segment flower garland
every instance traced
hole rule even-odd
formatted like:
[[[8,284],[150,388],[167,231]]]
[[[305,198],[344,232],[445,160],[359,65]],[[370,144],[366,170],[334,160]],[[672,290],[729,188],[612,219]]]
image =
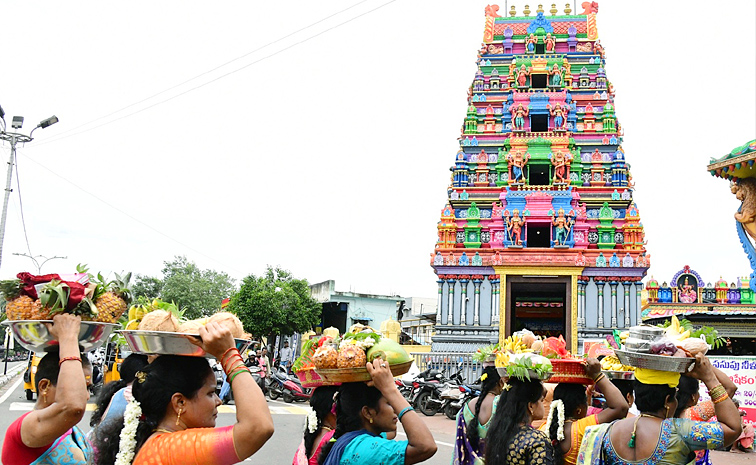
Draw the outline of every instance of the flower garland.
[[[311,409],[306,418],[305,427],[307,431],[311,434],[315,432],[317,428],[318,420],[317,415],[314,409]]]
[[[135,437],[140,418],[142,414],[142,410],[140,404],[136,399],[132,399],[127,405],[124,415],[124,426],[120,434],[119,451],[116,456],[115,465],[131,465],[135,455],[136,441]]]
[[[558,422],[557,437],[556,439],[560,442],[565,439],[564,432],[564,424],[565,420],[564,411],[564,404],[562,400],[558,399],[552,401],[549,412],[547,421],[544,427],[547,434],[551,427],[552,423],[553,413],[555,409],[557,410]]]

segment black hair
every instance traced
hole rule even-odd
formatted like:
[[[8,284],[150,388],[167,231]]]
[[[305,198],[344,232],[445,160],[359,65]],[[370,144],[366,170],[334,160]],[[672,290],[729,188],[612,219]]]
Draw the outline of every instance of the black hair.
[[[581,384],[559,383],[554,390],[552,403],[557,400],[561,400],[564,406],[564,414],[565,418],[573,417],[580,406],[587,405],[587,394],[585,386]],[[551,410],[550,427],[546,434],[554,446],[554,463],[562,463],[564,454],[558,440],[557,435],[559,424],[558,410],[555,408]]]
[[[312,393],[309,403],[317,417],[317,424],[314,432],[310,432],[308,427],[305,428],[304,437],[305,455],[310,459],[311,450],[315,440],[323,426],[323,421],[332,410],[334,403],[334,395],[338,390],[338,386],[322,386],[316,388]]]
[[[135,381],[132,386],[133,397],[141,404],[142,414],[136,432],[136,454],[156,428],[164,416],[174,394],[180,393],[189,399],[194,398],[213,372],[206,358],[170,355],[162,355],[140,370],[146,374],[145,381]],[[96,465],[114,464],[119,446],[119,436],[124,423],[122,418],[117,421],[109,422],[100,425],[95,444],[97,450]]]
[[[95,403],[96,407],[90,419],[90,426],[94,427],[99,424],[104,413],[107,409],[113,396],[121,389],[125,387],[134,380],[136,372],[148,364],[146,355],[136,354],[131,354],[123,361],[119,372],[121,379],[117,381],[110,382],[102,387],[98,395]]]
[[[665,384],[645,384],[637,380],[632,381],[635,395],[635,403],[637,408],[642,412],[656,412],[663,409],[667,397],[675,397],[676,388],[672,388]]]
[[[57,386],[58,378],[60,370],[59,355],[59,351],[55,350],[47,353],[39,362],[35,374],[35,388],[38,394],[40,391],[39,384],[42,379],[48,379],[53,386]],[[85,354],[79,354],[82,363],[82,367],[91,366]]]
[[[506,463],[507,452],[510,443],[518,432],[520,424],[526,421],[528,413],[528,404],[538,402],[544,395],[544,388],[541,381],[535,379],[522,381],[516,378],[512,378],[508,381],[509,389],[505,388],[500,395],[496,411],[491,421],[487,435],[485,458],[487,464],[497,464]]]
[[[626,400],[627,400],[628,395],[633,395],[633,385],[632,380],[612,379],[611,382],[621,393]]]
[[[699,391],[699,383],[697,379],[687,376],[681,376],[677,387],[678,389],[676,396],[678,404],[675,412],[674,417],[679,418],[683,412],[685,410],[689,407],[693,400],[694,395]]]
[[[381,392],[376,388],[360,382],[342,384],[336,399],[336,427],[332,441],[322,447],[318,460],[319,465],[323,464],[335,441],[334,440],[349,432],[362,429],[362,408],[366,406],[373,409],[377,409],[379,401],[382,397]]]
[[[483,373],[486,379],[481,381],[481,391],[479,397],[477,398],[474,415],[467,428],[467,436],[470,443],[477,446],[480,440],[478,431],[480,410],[484,400],[489,392],[493,391],[499,383],[500,379],[501,379],[496,368],[497,367],[490,366],[483,369]]]

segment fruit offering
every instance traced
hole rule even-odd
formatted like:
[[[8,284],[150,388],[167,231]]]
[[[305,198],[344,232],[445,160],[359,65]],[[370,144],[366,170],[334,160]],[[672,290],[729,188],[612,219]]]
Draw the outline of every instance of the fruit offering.
[[[602,370],[607,371],[622,371],[620,372],[634,371],[635,367],[623,365],[617,357],[613,355],[604,357],[601,361],[601,366]]]
[[[367,362],[379,358],[387,361],[391,365],[397,365],[409,362],[413,359],[398,343],[390,339],[382,337],[369,326],[353,325],[347,333],[342,336],[324,335],[319,338],[312,339],[303,345],[302,354],[293,365],[293,370],[296,372],[308,369],[312,367],[323,370],[334,369],[341,369],[364,368]]]
[[[51,274],[37,276],[26,272],[18,273],[17,279],[0,281],[0,290],[6,300],[6,315],[9,320],[47,320],[57,313],[69,313],[82,316],[82,320],[109,323],[115,323],[126,311],[131,300],[131,291],[129,285],[131,272],[122,276],[115,273],[115,279],[107,282],[100,274],[96,276],[89,274],[85,266],[79,265],[76,273],[67,275]]]

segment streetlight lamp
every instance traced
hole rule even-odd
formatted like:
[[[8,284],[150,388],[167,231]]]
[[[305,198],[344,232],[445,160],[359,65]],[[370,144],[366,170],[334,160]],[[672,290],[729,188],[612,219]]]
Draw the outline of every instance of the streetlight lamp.
[[[47,257],[42,255],[32,256],[28,254],[22,253],[13,253],[13,255],[26,257],[31,259],[34,263],[37,268],[38,275],[41,275],[41,269],[44,264],[51,260],[56,259],[67,259],[67,256],[59,256]],[[41,258],[46,259],[40,263],[36,258]]]
[[[52,116],[42,121],[27,135],[22,134],[18,132],[6,132],[7,126],[4,118],[5,113],[0,105],[0,140],[10,142],[11,146],[11,152],[8,165],[6,184],[2,214],[0,221],[0,264],[1,262],[8,203],[11,190],[11,184],[13,167],[15,160],[17,143],[26,143],[33,141],[32,134],[38,128],[45,128],[54,124],[59,121],[56,116]],[[19,130],[23,127],[24,117],[20,116],[14,116],[11,125],[13,130]]]

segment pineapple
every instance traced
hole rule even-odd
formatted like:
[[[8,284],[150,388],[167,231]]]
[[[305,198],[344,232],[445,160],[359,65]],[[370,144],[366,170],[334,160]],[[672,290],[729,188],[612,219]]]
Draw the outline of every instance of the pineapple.
[[[340,348],[338,355],[337,364],[338,368],[352,368],[365,367],[366,363],[366,355],[363,349],[353,344],[347,344]]]
[[[40,313],[39,318],[35,317],[34,319],[50,319],[53,314],[66,311],[70,290],[68,285],[58,280],[53,279],[51,282],[45,284],[38,292],[41,304]]]
[[[0,290],[7,301],[5,306],[5,310],[8,320],[22,320],[45,319],[41,308],[41,304],[39,300],[34,300],[29,296],[22,293],[24,285],[19,279],[8,280],[0,281]]]
[[[95,292],[94,304],[96,308],[97,315],[95,321],[109,323],[116,323],[119,318],[125,313],[131,300],[131,291],[129,285],[131,273],[122,276],[115,274],[116,279],[105,285],[101,288],[102,293]]]
[[[312,357],[313,364],[320,369],[334,369],[338,367],[338,353],[336,349],[329,345],[325,345],[318,348],[315,352]]]

